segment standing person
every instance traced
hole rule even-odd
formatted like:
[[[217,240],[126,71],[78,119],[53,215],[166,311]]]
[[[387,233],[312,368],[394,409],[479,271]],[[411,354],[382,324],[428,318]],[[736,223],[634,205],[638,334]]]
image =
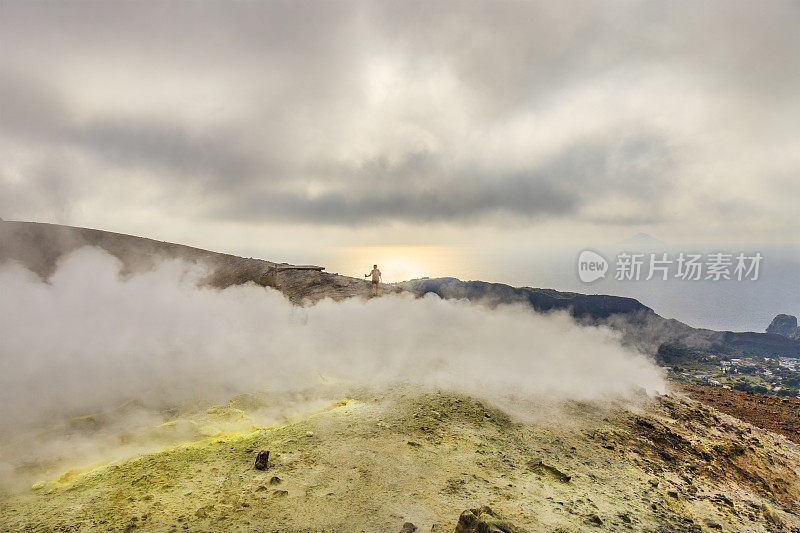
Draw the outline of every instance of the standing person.
[[[365,278],[371,276],[372,280],[372,293],[377,296],[378,292],[378,285],[381,277],[381,273],[378,269],[377,264],[373,265],[373,270],[369,274],[365,274]]]

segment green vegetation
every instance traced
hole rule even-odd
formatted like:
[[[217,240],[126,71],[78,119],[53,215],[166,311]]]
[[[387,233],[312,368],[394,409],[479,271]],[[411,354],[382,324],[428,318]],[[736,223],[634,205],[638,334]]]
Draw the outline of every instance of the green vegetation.
[[[656,360],[659,365],[667,367],[668,379],[675,381],[724,387],[736,390],[786,397],[797,397],[800,393],[800,362],[794,359],[756,356],[748,356],[741,353],[736,353],[719,346],[713,346],[707,349],[690,348],[680,344],[664,343],[659,348],[656,355]]]

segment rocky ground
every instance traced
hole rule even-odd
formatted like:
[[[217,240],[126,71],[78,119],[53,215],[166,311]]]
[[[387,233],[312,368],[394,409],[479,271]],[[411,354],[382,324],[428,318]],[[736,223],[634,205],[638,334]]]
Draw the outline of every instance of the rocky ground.
[[[800,449],[788,440],[749,425],[676,393],[630,404],[543,403],[532,408],[537,415],[527,423],[467,397],[441,393],[384,393],[354,392],[284,426],[217,435],[83,472],[71,471],[24,491],[5,495],[0,506],[0,530],[9,531],[145,530],[150,531],[415,531],[454,531],[465,509],[458,531],[477,531],[476,520],[512,525],[519,531],[800,531]],[[212,412],[245,420],[253,401],[239,399]],[[263,470],[255,468],[258,453],[271,452]]]
[[[800,445],[800,398],[785,398],[761,395],[753,392],[745,392],[715,387],[692,384],[676,384],[677,388],[697,400],[730,415],[754,425],[782,435]]]

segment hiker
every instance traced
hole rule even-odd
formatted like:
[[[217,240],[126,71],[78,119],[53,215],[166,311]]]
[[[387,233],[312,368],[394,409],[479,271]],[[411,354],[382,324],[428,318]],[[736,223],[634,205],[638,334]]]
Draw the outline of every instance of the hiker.
[[[371,276],[372,280],[372,293],[376,295],[378,294],[378,284],[380,280],[381,273],[378,269],[377,264],[373,265],[373,270],[369,274],[365,274],[365,278]]]

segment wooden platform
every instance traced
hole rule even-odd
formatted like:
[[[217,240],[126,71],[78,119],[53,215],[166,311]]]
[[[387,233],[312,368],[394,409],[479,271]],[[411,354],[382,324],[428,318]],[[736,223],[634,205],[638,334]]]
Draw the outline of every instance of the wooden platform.
[[[274,270],[279,272],[289,270],[306,270],[321,271],[326,268],[322,266],[310,265],[301,265],[281,264],[277,265],[268,269],[269,270]]]

